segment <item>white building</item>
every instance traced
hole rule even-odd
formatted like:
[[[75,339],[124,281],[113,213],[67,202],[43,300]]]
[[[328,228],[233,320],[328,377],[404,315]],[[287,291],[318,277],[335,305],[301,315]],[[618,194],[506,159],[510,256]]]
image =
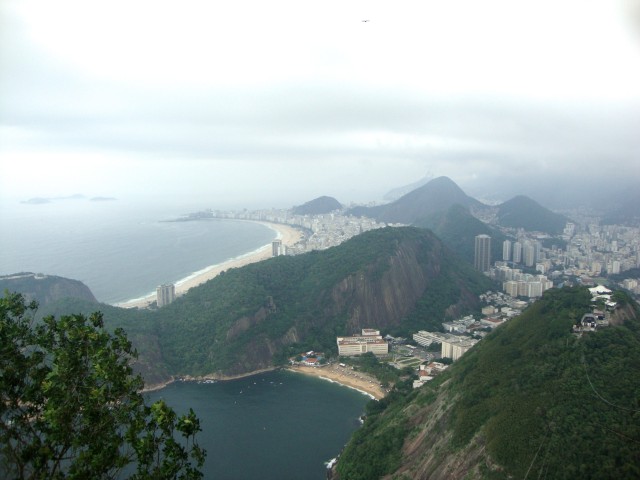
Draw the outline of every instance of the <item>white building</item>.
[[[164,284],[157,287],[156,291],[157,297],[157,306],[160,307],[166,306],[174,301],[176,297],[175,294],[175,284]]]
[[[361,335],[354,335],[350,337],[337,337],[338,354],[341,356],[352,356],[370,352],[379,355],[388,355],[388,343],[383,339],[377,330],[371,329],[363,329]]]

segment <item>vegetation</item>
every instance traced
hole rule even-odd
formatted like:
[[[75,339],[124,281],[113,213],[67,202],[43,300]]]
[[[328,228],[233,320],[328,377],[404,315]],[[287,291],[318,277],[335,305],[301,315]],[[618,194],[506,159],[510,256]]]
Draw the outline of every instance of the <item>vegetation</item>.
[[[452,206],[457,204],[466,207],[482,207],[481,203],[465,194],[456,183],[447,177],[439,177],[408,193],[397,200],[389,204],[371,207],[358,207],[351,209],[348,213],[358,216],[365,216],[389,223],[401,223],[414,225],[421,220],[439,212],[444,212]]]
[[[302,205],[293,208],[293,213],[297,215],[317,215],[326,214],[342,208],[342,205],[335,198],[326,196],[321,196]]]
[[[293,257],[282,256],[238,269],[233,269],[179,298],[172,304],[155,311],[127,310],[104,306],[104,317],[109,327],[124,328],[141,355],[136,367],[149,382],[160,381],[172,375],[198,375],[214,373],[239,374],[279,364],[302,351],[315,350],[337,355],[335,336],[354,334],[362,327],[371,327],[405,336],[419,329],[438,328],[444,318],[472,311],[479,306],[477,295],[491,287],[489,280],[442,246],[441,242],[430,232],[415,228],[386,228],[365,233],[331,249]],[[45,313],[59,314],[71,311],[89,312],[94,306],[73,300],[68,300]]]
[[[474,264],[475,248],[475,236],[482,234],[491,236],[491,253],[493,261],[502,259],[502,243],[508,238],[498,230],[490,227],[473,216],[468,209],[457,204],[445,211],[441,211],[415,222],[415,226],[432,230],[443,242],[447,246],[462,258],[471,264]]]
[[[563,215],[557,214],[545,208],[530,198],[522,195],[513,198],[498,206],[498,223],[504,227],[523,228],[528,231],[537,231],[546,232],[552,234],[561,234],[564,228],[569,219]]]
[[[143,385],[141,377],[133,375],[130,363],[135,357],[131,344],[119,328],[112,335],[105,330],[101,314],[64,316],[58,319],[50,315],[37,324],[32,318],[37,304],[26,305],[22,295],[12,294],[0,299],[0,472],[4,478],[37,479],[55,479],[114,478],[129,464],[132,479],[190,479],[203,477],[199,469],[203,465],[205,453],[194,440],[200,428],[199,421],[192,411],[180,418],[161,400],[148,407],[139,391]]]
[[[467,466],[461,476],[469,474],[469,478],[639,478],[640,472],[640,311],[637,305],[623,293],[616,294],[616,298],[623,299],[625,323],[579,336],[572,334],[572,325],[590,310],[590,295],[586,288],[568,288],[549,291],[523,314],[500,327],[454,364],[434,382],[403,398],[390,398],[390,402],[364,430],[361,437],[355,436],[338,463],[338,471],[351,472],[370,448],[373,452],[392,426],[403,428],[405,442],[418,437],[423,438],[419,451],[414,444],[411,456],[396,460],[399,450],[393,450],[375,475],[413,471],[430,472],[430,478],[448,478],[452,472],[445,470],[462,458],[474,458],[473,450],[480,456]],[[429,424],[429,418],[441,418],[434,424]],[[345,478],[361,478],[350,473]]]
[[[405,438],[409,431],[408,417],[402,410],[415,396],[412,386],[412,378],[408,378],[397,383],[389,394],[383,399],[379,401],[370,401],[366,407],[366,419],[364,425],[354,433],[350,441],[340,457],[337,470],[341,480],[365,480],[379,478],[394,471],[402,464],[402,448]]]

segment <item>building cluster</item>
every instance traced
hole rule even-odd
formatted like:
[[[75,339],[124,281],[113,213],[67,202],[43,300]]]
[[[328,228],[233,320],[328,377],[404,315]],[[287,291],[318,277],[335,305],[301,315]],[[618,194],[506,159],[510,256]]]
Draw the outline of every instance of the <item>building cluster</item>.
[[[520,269],[512,268],[506,265],[506,262],[496,262],[495,267],[490,270],[490,276],[502,283],[504,292],[513,297],[523,297],[536,298],[542,296],[543,292],[553,287],[553,281],[548,279],[546,275],[525,273]]]
[[[338,212],[319,215],[295,215],[287,210],[262,210],[258,211],[226,212],[215,211],[215,218],[237,219],[278,223],[284,224],[302,229],[308,233],[296,245],[289,247],[281,246],[276,255],[275,245],[273,256],[284,255],[294,255],[316,250],[321,250],[336,246],[349,239],[359,234],[367,231],[385,227],[385,223],[379,223],[372,219],[361,217],[345,216]]]
[[[296,356],[289,358],[289,363],[292,365],[296,365],[314,367],[324,367],[327,363],[324,353],[311,351],[301,353]]]
[[[438,362],[431,362],[428,364],[424,364],[419,366],[418,375],[418,379],[413,381],[413,388],[418,388],[423,385],[448,368],[448,365]]]
[[[433,343],[441,343],[441,357],[446,358],[450,358],[454,361],[458,359],[475,345],[480,340],[466,335],[458,335],[450,333],[444,333],[423,331],[419,331],[413,335],[414,341],[420,345],[428,347]]]
[[[592,218],[589,223],[583,226],[570,222],[565,225],[561,240],[554,244],[548,235],[538,232],[527,232],[522,229],[503,229],[504,233],[512,236],[514,240],[505,240],[502,245],[502,258],[492,262],[490,251],[491,238],[486,235],[475,236],[475,251],[474,264],[476,268],[502,283],[504,292],[513,296],[535,298],[539,297],[555,284],[561,285],[566,281],[573,282],[577,281],[584,285],[594,285],[601,276],[622,274],[628,270],[640,268],[640,228],[612,225],[600,225]],[[640,295],[640,278],[629,277],[620,281],[619,285],[634,294]],[[561,246],[566,241],[566,247]]]
[[[388,342],[381,337],[379,330],[372,329],[362,329],[361,334],[348,337],[337,337],[338,354],[341,356],[350,356],[359,355],[370,352],[379,355],[387,355],[389,350]]]

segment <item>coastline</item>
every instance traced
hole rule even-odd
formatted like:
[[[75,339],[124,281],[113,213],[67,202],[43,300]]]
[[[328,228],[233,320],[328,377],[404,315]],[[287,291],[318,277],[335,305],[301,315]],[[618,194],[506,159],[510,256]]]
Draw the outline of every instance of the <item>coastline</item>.
[[[271,244],[266,244],[253,251],[227,260],[218,264],[212,265],[194,273],[187,277],[176,282],[175,285],[175,291],[177,297],[182,295],[192,288],[200,285],[214,278],[222,272],[232,268],[237,268],[268,259],[272,257],[272,251]],[[255,223],[259,223],[273,230],[277,233],[276,239],[281,240],[283,245],[288,246],[292,246],[302,238],[303,234],[300,230],[288,225],[274,223],[263,221],[252,221]],[[137,298],[114,304],[114,306],[122,308],[148,308],[156,299],[156,293],[153,292],[143,297]]]
[[[362,372],[356,372],[347,367],[341,367],[335,363],[324,367],[288,366],[283,369],[291,372],[315,377],[353,389],[372,398],[370,399],[380,400],[386,396],[387,392],[381,387],[376,378]],[[160,390],[175,382],[182,381],[188,381],[186,382],[213,380],[218,381],[230,381],[248,377],[279,369],[281,367],[272,367],[237,375],[229,376],[214,374],[193,377],[189,376],[171,379],[161,383],[145,386],[140,393],[145,393]]]
[[[376,378],[362,372],[356,372],[347,367],[341,367],[337,364],[332,364],[324,367],[291,366],[286,368],[289,371],[316,377],[354,389],[369,396],[373,399],[380,400],[385,397],[387,392],[380,386],[379,382]]]

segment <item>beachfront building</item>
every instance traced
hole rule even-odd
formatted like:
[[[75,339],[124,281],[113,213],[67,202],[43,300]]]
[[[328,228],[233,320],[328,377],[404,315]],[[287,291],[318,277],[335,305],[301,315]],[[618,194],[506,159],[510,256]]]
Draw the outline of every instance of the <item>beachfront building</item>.
[[[272,257],[276,257],[278,256],[285,255],[286,254],[285,249],[286,247],[282,244],[282,240],[278,239],[272,242]]]
[[[175,290],[175,284],[164,284],[157,287],[156,291],[157,297],[157,303],[158,307],[162,307],[171,303],[176,299]]]
[[[370,352],[376,355],[388,355],[388,343],[383,339],[378,330],[370,329],[363,329],[361,335],[354,335],[350,337],[337,337],[338,352],[340,356],[352,356]]]

